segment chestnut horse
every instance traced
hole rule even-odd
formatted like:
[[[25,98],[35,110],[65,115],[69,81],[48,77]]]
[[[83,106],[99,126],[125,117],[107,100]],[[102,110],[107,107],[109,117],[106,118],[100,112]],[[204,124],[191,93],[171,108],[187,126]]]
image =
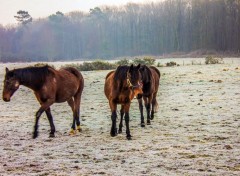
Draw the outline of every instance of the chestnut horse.
[[[140,69],[141,75],[142,75],[143,89],[143,95],[139,94],[137,98],[138,98],[140,112],[141,114],[141,127],[143,127],[145,126],[143,113],[143,107],[142,98],[143,98],[145,106],[147,113],[147,124],[149,125],[151,124],[150,119],[153,120],[154,118],[154,113],[158,104],[156,98],[159,86],[160,77],[160,73],[158,69],[157,68],[152,66],[148,67],[149,66],[142,65]],[[151,119],[150,116],[150,112],[151,114]]]
[[[57,71],[53,68],[49,66],[45,66],[41,67],[29,67],[11,70],[11,72],[7,67],[5,76],[3,94],[3,101],[9,102],[11,97],[14,93],[19,87],[21,85],[25,86],[33,90],[36,97],[41,106],[36,114],[36,118],[33,135],[35,139],[38,135],[38,122],[41,114],[45,111],[50,124],[51,129],[50,133],[50,137],[54,137],[55,127],[53,122],[53,118],[51,114],[50,106],[54,103],[61,103],[67,101],[73,112],[73,122],[72,126],[71,133],[75,132],[75,122],[77,125],[77,130],[81,131],[80,130],[80,117],[79,119],[81,97],[84,85],[84,80],[80,72],[74,68],[70,67],[64,68]]]
[[[105,94],[109,102],[111,113],[112,125],[110,134],[113,137],[117,135],[116,121],[117,115],[116,111],[117,109],[117,104],[121,104],[121,111],[120,109],[121,117],[119,127],[119,131],[117,132],[121,133],[122,131],[122,120],[125,113],[126,134],[127,139],[130,140],[131,136],[129,126],[129,114],[130,104],[132,99],[139,94],[142,94],[142,90],[141,75],[139,69],[140,69],[140,65],[136,66],[130,65],[132,66],[117,66],[119,67],[115,71],[111,71],[106,77],[104,89]]]

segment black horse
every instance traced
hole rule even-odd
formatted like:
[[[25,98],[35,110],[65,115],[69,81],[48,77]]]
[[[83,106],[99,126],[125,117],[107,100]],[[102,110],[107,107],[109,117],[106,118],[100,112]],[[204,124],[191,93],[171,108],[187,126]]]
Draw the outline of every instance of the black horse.
[[[149,67],[145,65],[142,65],[140,69],[140,70],[142,77],[143,89],[142,87],[143,93],[144,94],[140,94],[137,96],[139,104],[139,107],[141,115],[141,127],[145,127],[143,112],[143,107],[142,98],[144,101],[147,113],[147,124],[149,125],[151,124],[150,119],[151,119],[152,121],[154,118],[154,113],[156,110],[158,104],[156,98],[159,86],[160,76],[160,71],[155,67],[151,66]],[[150,118],[150,114],[151,114],[151,118]]]

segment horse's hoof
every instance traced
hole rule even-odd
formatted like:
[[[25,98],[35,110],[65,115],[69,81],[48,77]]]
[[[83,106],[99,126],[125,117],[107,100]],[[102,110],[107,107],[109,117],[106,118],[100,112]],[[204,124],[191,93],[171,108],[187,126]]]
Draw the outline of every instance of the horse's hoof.
[[[79,126],[81,125],[77,126],[77,131],[80,132],[82,131],[81,127]]]
[[[145,127],[145,123],[141,123],[141,127]]]
[[[121,134],[122,133],[122,129],[119,129],[118,132],[118,134]]]
[[[151,116],[151,120],[155,119],[154,118],[154,116]]]
[[[118,131],[116,127],[114,131],[112,128],[110,134],[112,137],[117,136],[117,133]]]
[[[151,122],[149,121],[147,121],[147,125],[151,125]]]
[[[33,139],[36,139],[38,136],[38,132],[34,132],[33,135]]]
[[[112,131],[111,130],[110,135],[113,137],[117,136],[117,131]]]
[[[77,133],[76,132],[74,129],[71,129],[69,133],[69,135],[73,135]]]
[[[114,137],[118,135],[115,133],[111,133],[111,137]]]
[[[49,138],[54,138],[55,136],[55,134],[54,133],[50,133],[49,136]]]
[[[132,136],[131,135],[127,135],[129,136],[126,136],[127,140],[132,140]]]

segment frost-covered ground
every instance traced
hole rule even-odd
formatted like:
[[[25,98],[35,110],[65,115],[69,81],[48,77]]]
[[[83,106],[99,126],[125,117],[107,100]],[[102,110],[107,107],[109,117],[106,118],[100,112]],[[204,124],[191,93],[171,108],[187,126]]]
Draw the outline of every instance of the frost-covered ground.
[[[109,71],[82,72],[85,79],[85,85],[81,107],[82,132],[72,136],[68,135],[72,119],[72,113],[67,103],[52,105],[52,112],[57,132],[55,138],[48,138],[50,126],[44,113],[40,120],[39,138],[32,140],[32,135],[34,120],[34,115],[39,106],[31,90],[21,87],[13,96],[11,102],[6,103],[0,98],[0,175],[195,175],[240,175],[240,59],[225,59],[225,64],[214,65],[187,65],[193,62],[189,59],[174,59],[181,67],[159,67],[162,75],[158,97],[159,109],[152,124],[141,129],[137,100],[133,100],[130,113],[130,129],[134,140],[128,141],[125,137],[125,133],[121,134],[114,138],[110,136],[111,123],[109,106],[103,92],[104,78]],[[0,93],[2,91],[5,68],[6,65],[11,69],[25,66],[28,64],[0,64]],[[65,63],[53,63],[58,67]],[[160,60],[161,64],[169,60]]]

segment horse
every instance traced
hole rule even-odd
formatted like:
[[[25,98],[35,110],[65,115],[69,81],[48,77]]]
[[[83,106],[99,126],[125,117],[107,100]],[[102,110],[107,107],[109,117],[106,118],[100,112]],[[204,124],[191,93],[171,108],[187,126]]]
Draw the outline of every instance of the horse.
[[[137,97],[139,105],[139,108],[141,116],[141,127],[145,127],[143,112],[143,105],[142,98],[144,101],[145,106],[147,113],[147,125],[149,125],[152,123],[149,121],[154,119],[154,112],[156,111],[158,104],[156,98],[159,86],[160,79],[161,75],[159,70],[156,67],[152,66],[149,67],[145,65],[142,65],[140,69],[140,72],[142,76],[143,88],[143,94],[139,94]],[[151,119],[150,116],[150,112],[151,114]]]
[[[128,66],[124,65],[126,66],[118,66],[116,70],[108,73],[105,79],[105,83],[104,90],[106,96],[109,102],[109,104],[111,111],[111,116],[112,124],[110,133],[112,137],[116,136],[117,134],[116,122],[117,114],[116,112],[117,108],[117,104],[121,104],[121,108],[120,113],[121,116],[118,133],[122,133],[122,129],[123,123],[122,125],[123,115],[125,119],[126,129],[126,139],[131,140],[132,135],[131,137],[129,126],[129,112],[131,101],[133,98],[139,94],[142,94],[142,90],[141,75],[139,69],[140,69],[140,65],[136,66],[130,65],[132,66]]]
[[[38,137],[38,123],[39,119],[43,112],[45,112],[49,121],[51,129],[49,137],[55,137],[55,127],[54,125],[50,107],[54,103],[61,103],[67,101],[73,112],[73,123],[71,129],[70,134],[76,133],[75,126],[76,122],[78,132],[81,130],[80,125],[80,107],[81,97],[84,85],[84,80],[82,75],[77,69],[70,67],[63,68],[59,70],[56,70],[52,67],[47,65],[40,67],[28,67],[11,70],[7,68],[6,69],[3,92],[3,99],[5,102],[9,102],[14,93],[18,90],[19,86],[22,85],[32,89],[35,95],[37,100],[40,104],[40,107],[35,116],[35,122],[33,136],[34,139]]]

